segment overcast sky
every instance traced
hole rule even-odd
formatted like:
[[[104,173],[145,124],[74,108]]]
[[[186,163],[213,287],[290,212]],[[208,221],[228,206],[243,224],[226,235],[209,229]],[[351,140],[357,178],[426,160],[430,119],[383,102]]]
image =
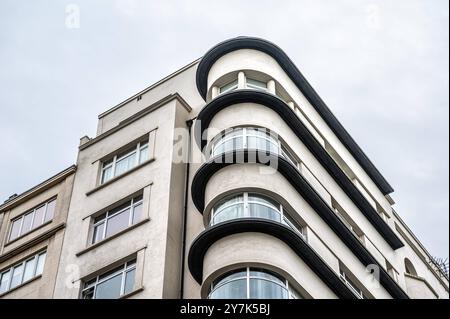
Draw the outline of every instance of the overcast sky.
[[[20,193],[74,163],[79,139],[83,135],[95,136],[97,115],[170,73],[201,56],[213,45],[228,38],[243,35],[259,36],[276,43],[288,54],[342,123],[395,189],[395,208],[433,255],[447,257],[449,249],[449,100],[448,87],[449,29],[448,0],[414,0],[266,1],[206,1],[90,0],[82,1],[28,0],[0,0],[0,185],[0,202],[13,193]],[[73,28],[77,22],[67,18],[66,9],[72,2],[80,11],[79,28]]]

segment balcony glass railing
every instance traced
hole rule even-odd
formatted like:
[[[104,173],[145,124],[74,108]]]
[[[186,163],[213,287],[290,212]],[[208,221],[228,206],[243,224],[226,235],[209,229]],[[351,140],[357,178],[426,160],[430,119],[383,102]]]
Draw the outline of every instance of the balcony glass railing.
[[[212,141],[212,146],[210,150],[210,158],[227,152],[230,152],[236,150],[243,150],[247,149],[273,153],[280,155],[286,159],[291,163],[298,168],[299,164],[289,152],[282,145],[280,140],[266,129],[253,127],[246,127],[242,128],[235,128],[229,129],[222,133]]]
[[[246,193],[239,194],[228,197],[216,204],[212,210],[210,221],[210,225],[214,225],[223,222],[243,218],[257,218],[266,219],[284,224],[298,233],[304,240],[305,238],[303,228],[296,223],[289,215],[285,214],[283,207],[275,201],[266,196],[260,194]]]
[[[300,299],[301,297],[299,293],[290,287],[289,282],[280,276],[272,272],[257,268],[245,268],[230,272],[219,278],[212,283],[208,299]]]

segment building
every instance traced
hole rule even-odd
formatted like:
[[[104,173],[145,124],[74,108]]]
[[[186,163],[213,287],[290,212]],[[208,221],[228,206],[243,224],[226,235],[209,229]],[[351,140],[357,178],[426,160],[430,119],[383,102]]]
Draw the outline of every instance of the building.
[[[0,298],[53,298],[54,289],[59,265],[60,257],[73,183],[74,174],[76,170],[75,166],[72,166],[20,195],[12,196],[0,206]]]
[[[289,58],[279,47],[263,39],[240,37],[219,43],[199,59],[100,115],[96,137],[81,137],[76,167],[56,179],[61,186],[49,188],[48,196],[43,196],[43,186],[12,199],[0,207],[2,251],[0,257],[0,275],[44,249],[52,235],[59,248],[50,255],[50,242],[43,273],[53,276],[44,290],[29,282],[3,293],[4,298],[27,296],[39,298],[359,298],[448,298],[448,278],[393,209],[392,188],[339,122]],[[22,248],[13,253],[6,247],[15,219],[58,194],[55,216],[51,223],[20,238]],[[58,218],[61,230],[36,243]]]

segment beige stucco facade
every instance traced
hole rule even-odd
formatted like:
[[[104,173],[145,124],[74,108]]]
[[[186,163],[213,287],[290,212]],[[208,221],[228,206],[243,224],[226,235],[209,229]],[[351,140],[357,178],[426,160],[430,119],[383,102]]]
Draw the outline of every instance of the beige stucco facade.
[[[0,298],[53,298],[61,253],[72,191],[74,175],[77,168],[72,166],[26,192],[14,198],[0,206],[0,235],[1,241],[0,264],[0,273],[19,264],[40,252],[46,252],[46,257],[43,273],[21,283],[16,287],[0,294]],[[56,205],[53,219],[10,241],[11,221],[16,219],[52,198],[56,198]]]
[[[95,137],[81,139],[75,168],[52,184],[0,206],[0,272],[47,246],[47,259],[42,276],[0,296],[7,298],[81,298],[92,280],[102,281],[102,275],[130,261],[135,261],[135,272],[131,287],[121,291],[120,298],[207,298],[214,280],[230,271],[247,267],[261,268],[280,275],[304,298],[339,298],[339,289],[326,283],[320,269],[339,282],[345,274],[365,298],[387,299],[395,298],[392,289],[413,298],[448,298],[448,278],[439,273],[427,252],[393,209],[391,196],[383,193],[368,173],[333,131],[302,90],[274,57],[261,50],[242,48],[223,53],[211,64],[206,75],[206,101],[202,98],[197,86],[199,59],[100,115]],[[200,149],[194,135],[197,118],[209,103],[220,97],[221,87],[236,80],[236,96],[245,87],[248,78],[265,83],[264,93],[278,96],[298,117],[299,125],[303,124],[338,165],[403,244],[401,248],[394,248],[318,158],[312,149],[277,111],[257,102],[239,101],[227,105],[212,115],[206,135],[206,150],[210,150],[218,135],[227,129],[256,127],[268,129],[299,163],[297,168],[311,187],[334,212],[339,211],[340,217],[357,235],[363,246],[358,253],[335,229],[278,169],[255,163],[238,163],[221,168],[208,176],[203,189],[192,189],[193,182],[204,167],[210,164]],[[215,207],[231,194],[255,193],[266,196],[278,203],[302,229],[306,243],[311,248],[312,260],[299,256],[288,243],[269,234],[250,231],[221,237],[207,247],[202,258],[201,281],[192,273],[190,256],[200,234],[211,231],[210,218]],[[12,243],[6,243],[11,220],[53,196],[57,196],[57,213],[52,222]],[[100,217],[138,196],[142,197],[142,211],[140,219],[108,237],[95,241],[94,231]],[[141,143],[147,144],[146,158],[122,173],[104,181],[105,167],[112,165],[114,171],[122,153]],[[373,257],[382,270],[391,276],[389,285],[374,283],[359,255],[363,251]],[[204,192],[204,208],[201,212],[192,196]],[[415,274],[405,268],[406,258],[413,264]]]

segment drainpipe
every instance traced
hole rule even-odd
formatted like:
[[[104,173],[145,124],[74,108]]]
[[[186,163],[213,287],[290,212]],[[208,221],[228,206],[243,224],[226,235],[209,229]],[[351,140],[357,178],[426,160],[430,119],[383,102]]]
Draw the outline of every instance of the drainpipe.
[[[189,183],[190,166],[191,144],[191,128],[193,123],[193,119],[186,121],[186,123],[188,130],[188,136],[189,138],[187,148],[188,146],[187,155],[187,159],[185,172],[185,192],[184,196],[183,219],[182,242],[181,274],[180,293],[180,299],[184,299],[184,277],[185,269],[186,247],[186,240],[187,218],[188,209]]]

